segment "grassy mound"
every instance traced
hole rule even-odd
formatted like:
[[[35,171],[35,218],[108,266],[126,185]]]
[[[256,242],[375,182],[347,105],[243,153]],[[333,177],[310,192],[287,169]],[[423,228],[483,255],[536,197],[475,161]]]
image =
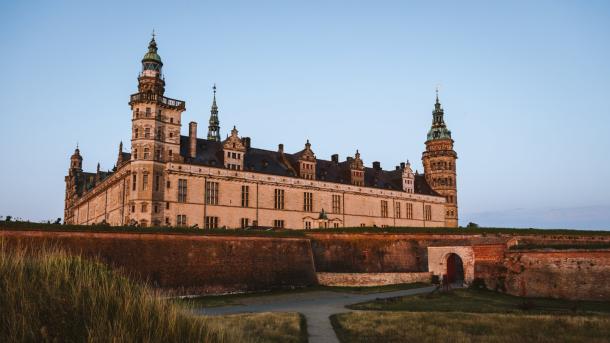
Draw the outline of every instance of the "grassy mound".
[[[87,341],[148,342],[237,342],[290,341],[283,332],[272,332],[268,338],[260,328],[290,328],[299,340],[299,314],[287,315],[270,314],[252,315],[255,319],[239,316],[222,319],[218,318],[196,317],[182,308],[163,299],[150,288],[136,284],[112,271],[103,264],[67,254],[58,249],[48,248],[35,252],[14,251],[0,245],[0,342],[44,341],[79,342]],[[259,327],[256,336],[244,329],[254,326]]]
[[[490,313],[482,314],[455,312],[386,312],[366,311],[340,314],[331,316],[331,321],[341,342],[385,343],[390,342],[494,342],[499,343],[532,342],[607,342],[607,335],[610,329],[610,316],[567,316],[496,314]]]

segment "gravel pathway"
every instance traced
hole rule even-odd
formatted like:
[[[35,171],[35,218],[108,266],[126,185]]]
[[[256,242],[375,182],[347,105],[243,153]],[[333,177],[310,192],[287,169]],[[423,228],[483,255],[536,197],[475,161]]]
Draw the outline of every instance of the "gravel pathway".
[[[307,318],[307,327],[310,343],[339,342],[332,327],[329,318],[332,314],[351,312],[344,306],[356,303],[377,299],[424,293],[433,291],[435,286],[421,288],[377,293],[361,294],[327,291],[315,291],[290,294],[270,295],[265,295],[258,297],[247,297],[240,300],[241,305],[232,305],[220,307],[204,308],[197,309],[195,312],[202,315],[219,315],[243,313],[268,312],[300,312]]]

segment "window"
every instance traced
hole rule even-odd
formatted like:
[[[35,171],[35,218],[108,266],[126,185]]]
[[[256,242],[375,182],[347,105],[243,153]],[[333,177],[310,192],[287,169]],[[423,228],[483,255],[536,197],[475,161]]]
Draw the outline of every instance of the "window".
[[[161,159],[161,149],[157,149],[156,152],[156,159],[159,160]]]
[[[135,213],[135,204],[132,204],[131,207],[131,212],[134,213]]]
[[[147,190],[148,180],[148,174],[143,174],[142,183],[142,189],[143,191]]]
[[[144,159],[148,159],[149,157],[149,148],[144,148],[144,152],[143,157]]]
[[[179,179],[178,182],[178,202],[186,202],[187,192],[187,180],[185,179]]]
[[[339,223],[338,222],[334,222],[333,225],[334,228],[339,228]]]
[[[132,150],[134,151],[134,154],[133,158],[135,159],[139,158],[138,157],[137,149]]]
[[[249,207],[249,186],[247,185],[242,185],[241,190],[241,207]]]
[[[249,225],[249,218],[241,218],[241,228],[247,228]]]
[[[170,202],[166,202],[166,209],[170,209]]]
[[[406,203],[406,218],[409,219],[413,219],[413,204],[411,203]]]
[[[146,117],[149,117],[151,112],[151,108],[149,107],[147,107],[146,110]]]
[[[274,208],[277,209],[284,209],[284,197],[285,193],[284,190],[280,189],[275,189],[274,192]]]
[[[177,226],[187,226],[186,215],[179,215],[181,214],[177,215]]]
[[[366,226],[365,223],[361,223],[360,226],[361,227],[365,227]]]
[[[208,229],[213,229],[218,228],[218,217],[212,216],[206,216],[205,219],[205,228]]]
[[[333,196],[332,194],[332,213],[341,213],[341,195],[334,194]]]
[[[395,205],[395,217],[397,218],[401,218],[401,204],[400,202],[396,202]]]
[[[381,203],[381,217],[388,217],[388,202],[386,200],[382,200]]]
[[[159,207],[156,203],[154,206],[154,213],[159,213]]]
[[[142,204],[141,202],[141,212],[143,213],[147,212],[147,203],[143,202]]]
[[[425,205],[424,208],[424,220],[432,220],[432,216],[431,205]]]
[[[219,204],[218,203],[218,190],[219,186],[218,182],[214,182],[208,181],[206,182],[205,191],[205,200],[206,204],[215,205]]]
[[[132,177],[132,190],[135,191],[136,191],[137,187],[137,175],[134,173]]]
[[[135,138],[139,138],[139,129],[137,128],[136,127],[134,132]]]
[[[157,174],[155,176],[155,184],[154,188],[157,193],[160,189],[160,176],[161,175]]]
[[[309,192],[304,192],[304,204],[303,209],[305,212],[309,212],[313,211],[313,193]]]
[[[170,181],[168,180],[166,184],[166,188],[168,188],[169,189],[171,185]]]
[[[304,224],[304,228],[307,229],[311,229],[312,225],[311,226],[311,221],[305,221]]]
[[[284,220],[274,220],[273,223],[273,227],[276,228],[284,228]]]
[[[173,153],[171,149],[170,149],[168,153],[169,157],[171,158],[173,155]]]
[[[145,128],[144,136],[145,138],[149,138],[150,136],[150,128]]]

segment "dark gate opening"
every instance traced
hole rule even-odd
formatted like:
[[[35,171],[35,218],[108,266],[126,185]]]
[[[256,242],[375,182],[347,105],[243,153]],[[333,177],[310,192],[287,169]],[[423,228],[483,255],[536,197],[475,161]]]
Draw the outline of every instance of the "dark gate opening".
[[[447,275],[449,283],[462,282],[464,279],[464,272],[462,259],[456,253],[451,253],[447,258]]]

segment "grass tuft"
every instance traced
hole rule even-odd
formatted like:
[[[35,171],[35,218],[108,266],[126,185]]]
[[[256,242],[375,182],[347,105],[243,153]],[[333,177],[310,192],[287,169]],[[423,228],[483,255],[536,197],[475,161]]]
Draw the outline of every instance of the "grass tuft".
[[[90,341],[147,342],[299,342],[300,320],[298,314],[264,314],[236,316],[231,318],[217,317],[211,318],[194,316],[184,309],[161,298],[157,292],[146,286],[137,284],[114,272],[102,263],[67,254],[59,248],[45,246],[36,251],[8,248],[0,241],[0,338],[1,342],[59,341],[74,342]]]

